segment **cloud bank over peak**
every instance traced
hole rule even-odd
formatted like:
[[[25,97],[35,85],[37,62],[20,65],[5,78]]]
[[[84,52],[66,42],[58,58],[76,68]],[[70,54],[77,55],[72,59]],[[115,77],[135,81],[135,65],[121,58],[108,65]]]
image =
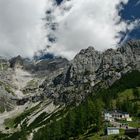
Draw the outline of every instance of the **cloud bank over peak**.
[[[48,23],[47,29],[48,33],[54,36],[55,40],[54,42],[50,41],[50,43],[52,43],[53,48],[50,48],[50,51],[56,53],[54,54],[62,55],[69,58],[69,59],[73,58],[76,53],[81,49],[85,48],[89,46],[94,46],[96,49],[101,51],[108,48],[113,48],[121,41],[123,34],[120,33],[125,33],[131,30],[136,26],[138,25],[138,21],[129,22],[125,21],[122,20],[119,14],[120,10],[124,7],[121,5],[125,4],[124,5],[128,3],[128,0],[85,0],[72,0],[70,1],[64,0],[59,7],[55,3],[51,2],[50,3],[52,11],[52,14],[49,14],[53,17],[51,21],[52,22],[57,23],[57,28],[54,32],[54,30],[50,30],[50,27]]]

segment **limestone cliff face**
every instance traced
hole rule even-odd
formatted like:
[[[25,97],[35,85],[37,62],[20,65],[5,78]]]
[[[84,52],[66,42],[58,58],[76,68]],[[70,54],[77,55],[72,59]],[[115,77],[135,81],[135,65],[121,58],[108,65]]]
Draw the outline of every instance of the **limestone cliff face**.
[[[76,55],[74,59],[71,63],[70,68],[69,66],[67,73],[66,71],[65,82],[69,85],[70,83],[70,85],[83,83],[91,81],[95,78],[95,74],[98,69],[99,69],[102,59],[102,54],[94,49],[93,47],[89,47],[88,49],[82,50],[81,50],[79,54]],[[85,78],[87,77],[88,79]],[[88,78],[87,76],[88,74]]]
[[[92,91],[96,88],[98,87],[102,88],[103,87],[105,88],[110,86],[117,80],[121,78],[121,76],[133,70],[140,70],[140,42],[139,40],[137,41],[130,41],[121,47],[117,48],[116,50],[112,49],[109,49],[104,52],[99,52],[97,51],[92,47],[87,48],[80,51],[71,62],[69,65],[62,74],[56,77],[53,82],[57,90],[56,90],[54,94],[57,98],[58,96],[59,95],[56,96],[56,92],[60,93],[60,98],[62,101],[64,97],[67,98],[63,100],[69,100],[69,98],[72,102],[71,98],[77,98],[77,100],[81,99],[87,95],[87,93]],[[84,90],[85,86],[88,87],[86,90]],[[79,90],[80,94],[76,94]]]
[[[92,85],[93,85],[103,80],[107,80],[108,81],[115,78],[116,80],[122,76],[120,75],[122,75],[134,69],[135,69],[139,70],[140,64],[140,41],[131,41],[129,42],[123,46],[115,50],[111,49],[109,49],[102,53],[95,50],[94,48],[90,47],[84,50],[81,50],[79,54],[77,54],[73,61],[72,60],[71,64],[66,72],[65,81],[67,81],[67,83],[72,84],[75,82],[79,83],[93,82]],[[114,82],[112,80],[112,82],[110,84]]]

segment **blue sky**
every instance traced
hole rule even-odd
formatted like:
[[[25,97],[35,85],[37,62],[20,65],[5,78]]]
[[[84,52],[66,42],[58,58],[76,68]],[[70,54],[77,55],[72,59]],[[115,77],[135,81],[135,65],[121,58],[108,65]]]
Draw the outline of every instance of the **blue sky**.
[[[56,0],[56,1],[58,5],[62,3],[61,2],[64,0]]]
[[[138,0],[129,0],[128,4],[126,5],[124,5],[124,9],[120,12],[120,14],[122,18],[122,19],[126,20],[130,21],[129,20],[131,21],[135,19],[140,19],[140,1]],[[128,40],[131,39],[140,39],[140,27],[137,28],[128,33],[129,35]]]

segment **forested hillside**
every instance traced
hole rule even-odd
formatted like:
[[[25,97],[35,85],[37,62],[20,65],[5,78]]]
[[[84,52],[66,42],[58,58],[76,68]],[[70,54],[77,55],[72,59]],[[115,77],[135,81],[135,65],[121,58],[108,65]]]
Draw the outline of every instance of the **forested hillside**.
[[[53,117],[51,122],[46,125],[45,127],[41,128],[38,132],[34,134],[34,140],[57,140],[76,139],[80,139],[81,134],[82,135],[86,138],[91,134],[92,134],[96,133],[100,131],[104,128],[104,124],[102,115],[102,111],[106,110],[110,110],[114,109],[119,110],[126,111],[131,114],[137,117],[140,117],[140,72],[136,71],[134,71],[124,76],[120,80],[115,83],[108,89],[103,89],[101,90],[93,96],[92,95],[86,99],[83,103],[76,107],[69,107],[69,111],[61,116],[59,119],[55,116]]]

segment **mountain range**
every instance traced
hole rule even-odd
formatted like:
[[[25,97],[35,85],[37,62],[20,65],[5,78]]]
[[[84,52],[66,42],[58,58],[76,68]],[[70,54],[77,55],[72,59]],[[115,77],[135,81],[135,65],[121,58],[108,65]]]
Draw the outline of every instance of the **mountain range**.
[[[63,121],[71,121],[66,123],[74,122],[70,120],[77,118],[75,117],[69,118],[73,109],[78,108],[84,109],[84,103],[91,101],[97,107],[91,118],[95,118],[97,113],[100,117],[102,111],[100,106],[103,103],[102,109],[112,109],[110,104],[107,108],[105,101],[110,98],[110,101],[119,99],[118,93],[128,89],[140,87],[140,40],[132,40],[121,46],[116,49],[109,49],[102,52],[95,50],[92,46],[82,50],[70,61],[65,58],[60,57],[56,57],[49,59],[31,60],[27,58],[23,58],[20,56],[15,57],[8,60],[0,57],[0,124],[0,140],[32,139],[45,140],[57,139],[55,140],[79,139],[79,133],[82,134],[86,132],[89,128],[89,126],[96,125],[97,127],[97,120],[89,122],[86,129],[84,127],[81,132],[74,133],[73,128],[67,131],[73,132],[73,136],[71,133],[64,135],[64,131],[56,132],[63,128],[67,130],[67,127],[61,127],[59,120],[63,120],[63,118],[68,118]],[[55,132],[61,134],[61,136],[48,136],[55,128],[55,123],[58,130]],[[138,96],[138,107],[137,116],[140,116],[139,104],[140,106],[139,97]],[[123,78],[128,80],[123,83]],[[117,105],[112,108],[118,109]],[[116,84],[119,90],[119,92],[115,86]],[[86,113],[86,109],[81,112]],[[97,101],[103,98],[101,102]],[[122,82],[125,87],[120,84]],[[88,113],[89,117],[92,114]],[[110,92],[110,95],[106,94]],[[66,117],[68,113],[69,117]]]

